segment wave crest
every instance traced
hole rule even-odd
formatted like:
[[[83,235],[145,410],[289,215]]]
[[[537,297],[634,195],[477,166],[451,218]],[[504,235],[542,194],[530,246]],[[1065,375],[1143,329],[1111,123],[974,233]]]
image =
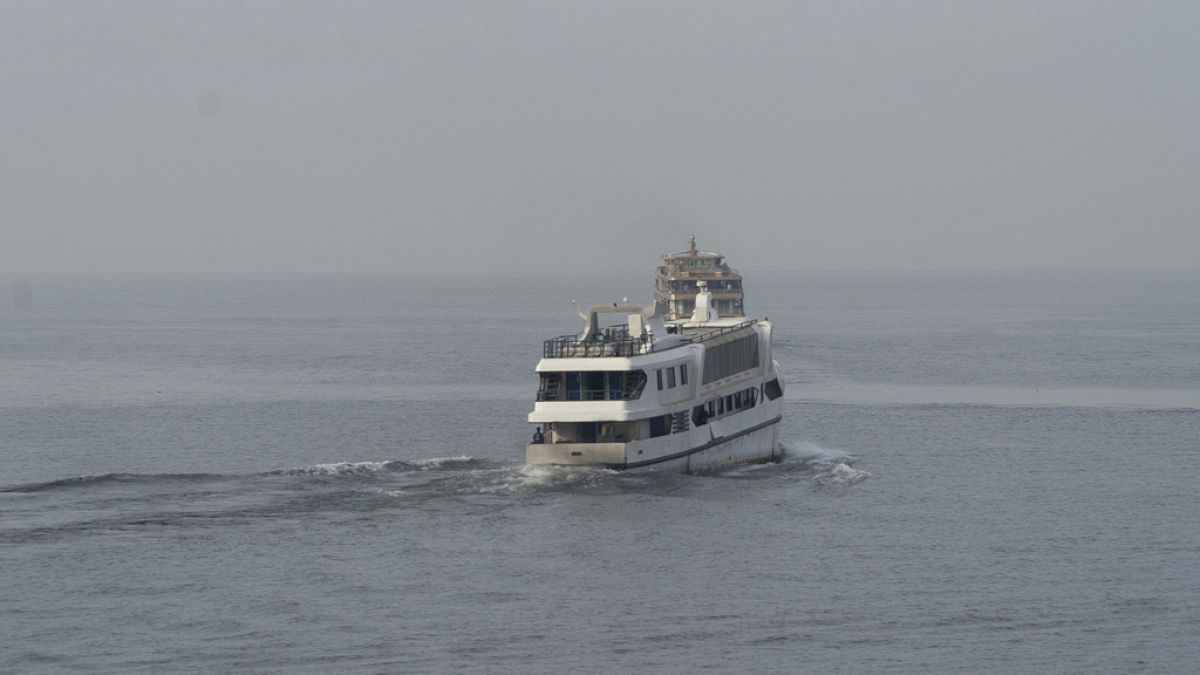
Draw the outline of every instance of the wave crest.
[[[59,490],[120,485],[139,485],[174,482],[189,483],[218,480],[230,480],[250,478],[257,476],[362,476],[392,472],[443,471],[468,471],[509,466],[500,462],[462,455],[454,457],[440,457],[412,460],[396,460],[323,463],[297,468],[281,469],[254,474],[178,473],[145,474],[122,472],[77,476],[45,481],[0,487],[0,493],[33,493]]]
[[[155,474],[117,473],[105,473],[107,474],[77,476],[41,482],[22,484],[4,488],[0,488],[0,492],[9,493],[30,493],[84,487],[120,484],[140,484],[164,482],[196,482],[223,478],[221,474],[198,473]]]
[[[305,476],[344,476],[367,475],[386,472],[429,471],[437,470],[450,471],[462,471],[489,468],[496,466],[494,461],[462,455],[454,457],[441,457],[413,460],[396,460],[322,463],[299,468],[281,469],[269,472],[264,475]]]
[[[813,481],[819,485],[832,486],[844,486],[853,485],[869,478],[871,474],[864,470],[856,469],[847,464],[838,462],[828,468],[820,471],[813,477]]]

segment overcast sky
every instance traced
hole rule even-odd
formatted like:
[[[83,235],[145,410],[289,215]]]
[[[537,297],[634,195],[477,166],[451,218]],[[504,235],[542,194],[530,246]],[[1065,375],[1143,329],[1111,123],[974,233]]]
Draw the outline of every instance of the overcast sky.
[[[695,232],[702,247],[725,251],[742,270],[1200,267],[1200,2],[647,2],[147,2],[0,2],[0,274],[149,274],[350,277],[540,269],[647,269]]]

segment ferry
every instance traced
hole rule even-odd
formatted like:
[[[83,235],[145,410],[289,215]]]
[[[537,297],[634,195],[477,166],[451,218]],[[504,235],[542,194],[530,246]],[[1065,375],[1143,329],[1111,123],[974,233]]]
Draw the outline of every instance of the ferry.
[[[746,319],[742,278],[719,253],[698,250],[693,236],[686,251],[665,254],[656,272],[654,303],[645,306],[615,303],[577,312],[586,323],[582,332],[546,340],[536,371],[539,377],[538,397],[527,421],[538,426],[526,450],[526,464],[600,467],[619,470],[655,470],[688,473],[709,471],[736,464],[773,461],[780,457],[779,439],[784,381],[772,354],[772,325],[767,319]]]

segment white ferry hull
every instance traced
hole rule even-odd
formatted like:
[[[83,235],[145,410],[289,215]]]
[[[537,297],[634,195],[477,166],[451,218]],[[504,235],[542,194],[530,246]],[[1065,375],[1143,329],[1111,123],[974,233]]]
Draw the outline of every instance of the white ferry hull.
[[[742,430],[713,438],[713,430],[706,426],[693,429],[691,433],[627,443],[584,443],[528,444],[525,461],[529,464],[572,466],[590,466],[628,471],[666,471],[680,473],[693,473],[710,471],[738,464],[769,462],[779,458],[779,428],[780,416],[776,416],[753,424]]]
[[[733,465],[751,463],[761,463],[777,460],[780,456],[778,438],[779,418],[770,424],[718,444],[684,458],[686,462],[685,466],[673,470],[678,472],[687,473],[710,471]]]

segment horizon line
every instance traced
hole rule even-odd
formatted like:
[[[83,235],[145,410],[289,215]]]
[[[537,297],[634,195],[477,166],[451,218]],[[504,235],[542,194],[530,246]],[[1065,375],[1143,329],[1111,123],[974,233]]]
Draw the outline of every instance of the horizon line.
[[[146,272],[44,272],[28,273],[0,272],[0,279],[12,283],[42,280],[82,280],[261,281],[372,281],[457,278],[474,279],[491,277],[510,278],[535,277],[541,275],[568,275],[645,274],[653,277],[654,269],[587,269],[583,270],[561,269],[547,269],[509,270],[483,270],[453,273],[437,271],[417,272],[397,274],[363,274],[349,275],[278,273],[264,274],[230,273]],[[734,269],[740,274],[864,274],[973,274],[1072,272],[1200,272],[1200,266],[1190,267],[1091,267],[933,268],[822,268],[803,269],[749,268]]]

